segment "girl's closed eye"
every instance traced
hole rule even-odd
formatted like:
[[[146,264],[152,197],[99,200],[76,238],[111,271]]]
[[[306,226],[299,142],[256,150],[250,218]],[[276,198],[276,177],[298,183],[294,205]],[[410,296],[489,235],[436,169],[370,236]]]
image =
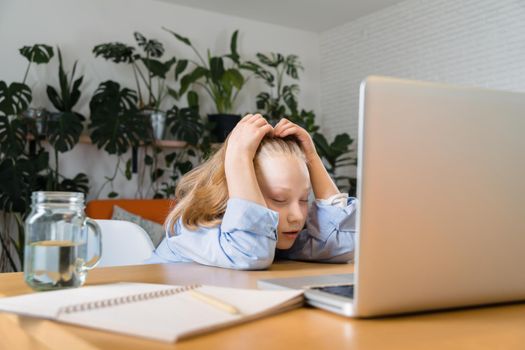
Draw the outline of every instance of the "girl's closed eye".
[[[272,202],[273,201],[277,203],[286,203],[287,201],[286,199],[282,198],[274,198],[276,197],[272,198]]]

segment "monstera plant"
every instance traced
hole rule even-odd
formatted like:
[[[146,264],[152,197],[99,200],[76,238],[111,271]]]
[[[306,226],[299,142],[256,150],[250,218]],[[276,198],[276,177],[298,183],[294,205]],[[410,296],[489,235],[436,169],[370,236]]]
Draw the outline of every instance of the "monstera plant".
[[[1,247],[0,270],[17,270],[22,267],[24,248],[24,220],[29,211],[31,192],[42,190],[88,191],[88,181],[86,176],[80,173],[71,179],[65,177],[59,173],[59,154],[68,151],[76,144],[82,125],[68,116],[79,97],[82,78],[78,79],[73,83],[74,71],[69,78],[64,70],[60,54],[59,57],[59,73],[60,93],[52,87],[48,87],[48,94],[52,102],[59,111],[54,119],[48,120],[48,125],[43,135],[35,135],[34,121],[24,116],[32,101],[32,91],[26,83],[30,67],[34,64],[47,64],[55,54],[52,47],[42,44],[20,48],[20,53],[29,61],[22,82],[13,82],[9,84],[0,80],[0,210],[3,214],[1,219],[0,238]],[[42,144],[42,138],[50,142],[50,149],[55,155],[55,164],[51,165],[49,151]],[[14,226],[17,232],[11,232]]]
[[[93,52],[96,57],[100,56],[115,63],[122,63],[131,65],[136,85],[137,97],[137,107],[140,109],[146,109],[159,110],[163,101],[168,94],[166,83],[167,74],[176,63],[175,74],[177,77],[186,67],[188,61],[182,60],[178,61],[174,56],[162,62],[161,59],[165,52],[163,44],[155,39],[149,39],[140,33],[135,31],[134,36],[139,49],[134,47],[120,42],[112,42],[100,44],[94,47]]]
[[[203,148],[201,140],[207,140],[206,125],[201,121],[197,95],[186,86],[184,91],[174,94],[175,88],[167,83],[168,75],[173,68],[172,84],[177,84],[189,61],[172,57],[166,60],[161,60],[165,52],[164,45],[157,40],[147,38],[135,31],[134,35],[138,48],[119,42],[110,42],[94,46],[93,53],[115,63],[122,63],[130,65],[134,75],[137,91],[122,87],[117,82],[109,81],[101,83],[90,103],[91,115],[91,139],[97,146],[118,157],[115,170],[111,176],[107,176],[105,181],[98,193],[108,184],[112,186],[120,171],[130,181],[134,172],[139,173],[139,178],[143,179],[148,171],[151,187],[146,191],[156,197],[171,196],[174,176],[187,168],[188,151],[190,158],[198,146]],[[161,159],[162,149],[157,146],[156,140],[162,138],[164,132],[156,130],[158,122],[171,132],[172,136],[188,143],[188,149],[168,154]],[[187,93],[188,97],[188,107],[180,108],[174,104],[166,110],[161,108],[170,105],[166,102],[169,93],[177,101]],[[138,169],[138,145],[144,146],[143,168]],[[123,156],[130,148],[133,155],[124,162]],[[108,197],[118,197],[118,192],[112,189]],[[136,193],[142,196],[142,180]],[[168,181],[162,181],[167,175]]]
[[[54,171],[50,171],[50,174],[47,188],[52,190],[78,191],[87,193],[89,189],[87,176],[83,173],[79,173],[72,179],[67,179],[60,175],[59,168],[59,153],[64,153],[70,151],[78,142],[83,129],[82,122],[86,119],[83,115],[73,110],[81,96],[81,92],[80,87],[83,80],[83,75],[75,79],[77,60],[73,65],[72,71],[69,77],[64,68],[61,51],[57,48],[59,63],[58,76],[59,88],[57,89],[49,85],[47,87],[47,96],[57,111],[51,114],[47,122],[46,138],[52,146],[55,160],[54,163]]]
[[[137,147],[142,143],[151,143],[151,135],[149,132],[147,119],[140,114],[137,105],[137,95],[135,91],[127,88],[121,88],[119,83],[112,81],[105,81],[100,84],[90,101],[91,123],[88,125],[91,131],[90,135],[92,142],[100,149],[104,149],[109,155],[116,155],[118,159],[116,163],[113,175],[105,178],[106,180],[97,193],[97,197],[108,183],[113,187],[113,182],[117,176],[121,165],[123,155],[132,147]],[[126,177],[131,178],[131,158],[126,165]],[[111,198],[118,196],[118,193],[112,190],[108,196]]]

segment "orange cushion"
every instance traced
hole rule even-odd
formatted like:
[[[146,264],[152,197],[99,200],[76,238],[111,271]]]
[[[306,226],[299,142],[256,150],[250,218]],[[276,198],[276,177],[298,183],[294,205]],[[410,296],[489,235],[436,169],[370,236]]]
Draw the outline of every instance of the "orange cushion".
[[[88,202],[86,206],[86,215],[91,218],[96,219],[111,219],[113,211],[113,206],[116,205],[132,213],[140,216],[146,219],[163,224],[175,201],[170,199],[104,199],[102,200],[93,200]]]

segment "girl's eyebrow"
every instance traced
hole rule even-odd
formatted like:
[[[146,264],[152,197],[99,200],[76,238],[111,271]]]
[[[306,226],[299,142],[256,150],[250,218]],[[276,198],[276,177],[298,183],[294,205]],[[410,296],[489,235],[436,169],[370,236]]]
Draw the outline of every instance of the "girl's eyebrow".
[[[291,192],[292,190],[291,188],[279,186],[276,186],[269,189],[273,192],[276,191],[278,191]],[[303,190],[303,192],[308,193],[310,192],[311,188],[312,187],[307,187],[307,188]]]

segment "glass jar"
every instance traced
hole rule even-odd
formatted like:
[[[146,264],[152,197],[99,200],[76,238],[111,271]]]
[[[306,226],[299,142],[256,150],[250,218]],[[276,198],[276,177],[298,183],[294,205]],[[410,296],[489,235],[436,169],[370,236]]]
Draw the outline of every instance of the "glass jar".
[[[100,259],[102,251],[101,231],[97,223],[93,220],[86,217],[84,211],[84,194],[75,192],[32,192],[32,210],[25,222],[25,238],[24,277],[27,284],[35,290],[48,290],[72,287],[78,287],[84,284],[88,270],[94,268]],[[88,231],[93,231],[92,237],[88,240]],[[88,257],[88,252],[93,251],[92,257]]]

